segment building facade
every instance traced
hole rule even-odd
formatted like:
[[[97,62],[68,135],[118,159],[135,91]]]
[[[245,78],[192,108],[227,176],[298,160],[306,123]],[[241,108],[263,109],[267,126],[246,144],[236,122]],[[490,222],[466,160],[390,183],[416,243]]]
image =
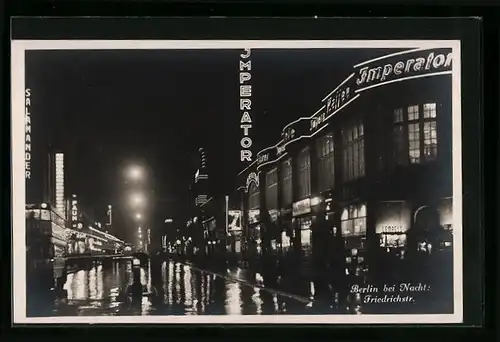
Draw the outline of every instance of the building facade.
[[[359,64],[348,77],[319,103],[317,112],[308,117],[302,117],[286,125],[283,129],[277,143],[259,152],[256,161],[241,172],[239,187],[243,201],[243,227],[245,236],[261,248],[284,251],[291,249],[307,254],[324,256],[340,249],[345,260],[363,263],[367,255],[384,251],[400,256],[408,251],[427,249],[450,249],[452,238],[452,88],[452,58],[450,49],[414,50]]]

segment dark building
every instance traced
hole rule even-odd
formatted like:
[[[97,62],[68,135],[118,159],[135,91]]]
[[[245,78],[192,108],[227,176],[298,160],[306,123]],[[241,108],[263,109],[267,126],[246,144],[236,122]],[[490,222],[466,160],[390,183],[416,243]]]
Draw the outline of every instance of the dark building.
[[[451,246],[452,224],[452,102],[451,49],[437,49],[395,54],[361,64],[355,67],[352,74],[318,104],[318,111],[310,117],[302,117],[286,125],[281,133],[281,141],[259,152],[256,161],[240,173],[240,189],[244,205],[244,231],[247,238],[254,241],[260,248],[285,250],[291,247],[305,254],[325,255],[336,249],[342,249],[347,259],[354,258],[362,263],[368,253],[382,250],[398,254],[423,248],[443,249]]]

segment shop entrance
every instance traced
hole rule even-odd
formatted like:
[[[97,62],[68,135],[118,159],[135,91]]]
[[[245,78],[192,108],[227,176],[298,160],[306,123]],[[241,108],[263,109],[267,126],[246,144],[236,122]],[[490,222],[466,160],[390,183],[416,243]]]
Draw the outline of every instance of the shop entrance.
[[[442,231],[443,229],[440,224],[439,213],[436,209],[428,206],[422,206],[416,210],[413,216],[413,227],[407,232],[408,240],[408,248],[413,251],[432,253],[433,249],[439,246],[442,235]]]

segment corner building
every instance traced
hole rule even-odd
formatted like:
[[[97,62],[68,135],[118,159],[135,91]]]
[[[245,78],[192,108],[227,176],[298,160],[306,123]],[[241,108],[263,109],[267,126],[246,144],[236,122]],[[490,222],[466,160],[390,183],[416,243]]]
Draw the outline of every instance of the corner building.
[[[348,264],[364,270],[377,255],[386,254],[399,259],[412,252],[451,251],[452,235],[452,100],[451,49],[435,49],[406,52],[362,64],[319,104],[319,110],[310,117],[302,117],[286,125],[277,144],[260,151],[256,161],[240,173],[240,190],[242,191],[245,235],[262,248],[285,252],[289,250],[326,260]],[[382,72],[389,69],[401,71],[383,79]],[[378,71],[379,75],[373,72],[363,79],[363,68]],[[411,60],[423,63],[420,68],[408,67]]]

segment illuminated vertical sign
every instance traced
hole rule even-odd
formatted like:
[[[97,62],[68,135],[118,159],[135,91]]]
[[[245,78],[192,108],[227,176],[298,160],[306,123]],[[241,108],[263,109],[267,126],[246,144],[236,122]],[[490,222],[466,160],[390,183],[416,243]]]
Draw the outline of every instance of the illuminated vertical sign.
[[[252,162],[252,154],[251,147],[253,143],[249,132],[252,127],[251,110],[251,98],[252,94],[251,77],[251,49],[246,48],[242,54],[240,54],[239,69],[239,85],[240,103],[239,108],[241,116],[240,121],[240,127],[243,131],[243,135],[240,141],[240,162]]]
[[[71,216],[72,228],[77,228],[81,229],[83,225],[80,225],[78,224],[79,216],[78,201],[75,194],[72,196],[71,205]]]
[[[55,156],[55,206],[58,211],[66,218],[65,208],[64,197],[65,184],[64,183],[64,153],[56,153]]]
[[[31,144],[32,140],[31,129],[31,99],[30,101],[31,93],[31,89],[28,87],[25,91],[25,179],[31,179],[31,154],[32,148],[31,150],[32,145]]]

